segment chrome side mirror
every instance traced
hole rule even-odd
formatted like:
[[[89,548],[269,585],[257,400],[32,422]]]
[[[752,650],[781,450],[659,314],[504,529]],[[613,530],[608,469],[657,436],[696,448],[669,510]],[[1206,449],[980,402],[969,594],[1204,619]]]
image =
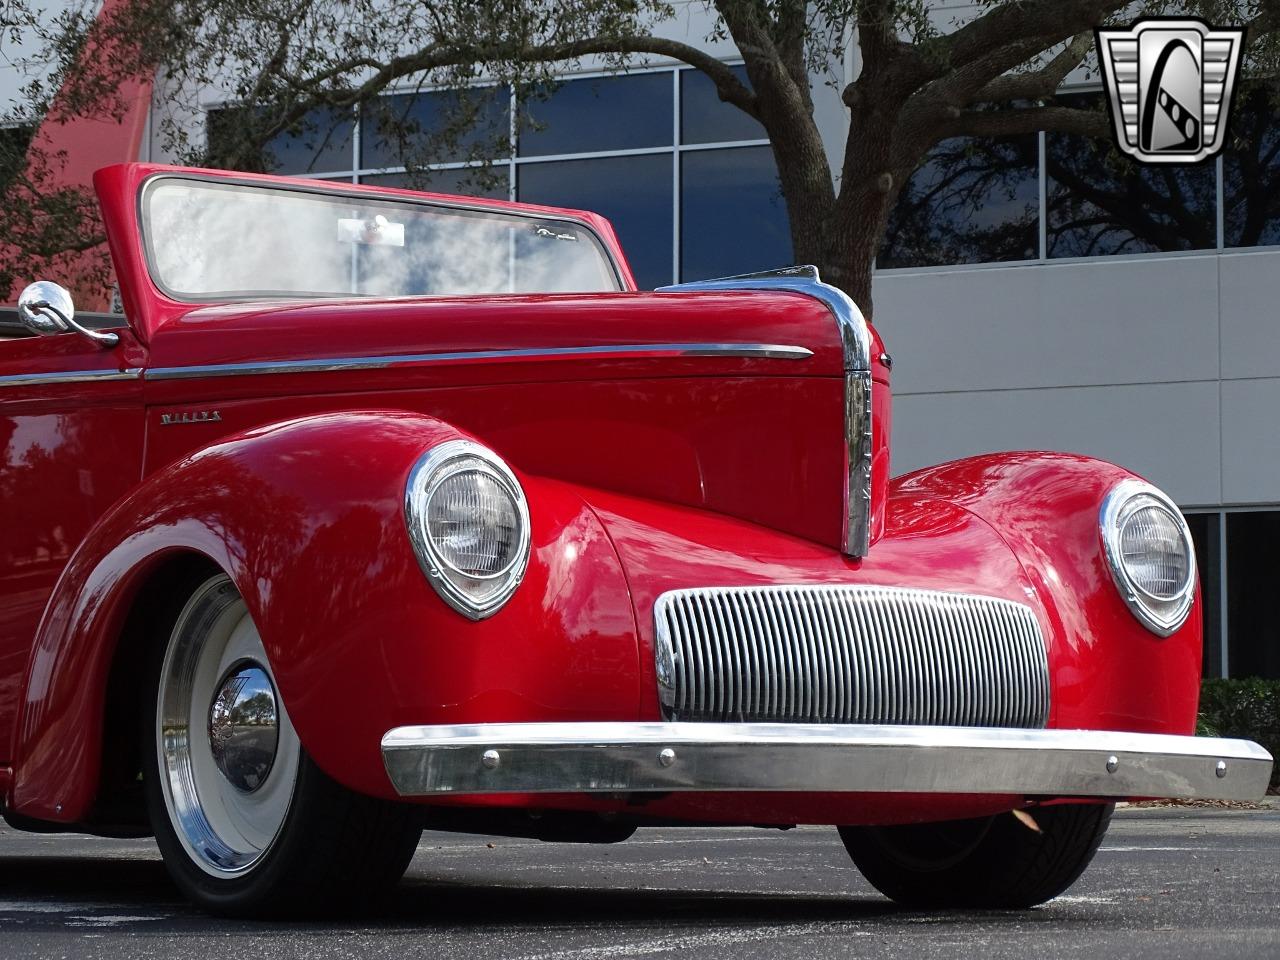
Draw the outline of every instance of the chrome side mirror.
[[[118,334],[92,330],[75,321],[75,311],[73,299],[69,291],[60,285],[49,281],[37,281],[25,287],[18,300],[18,314],[23,325],[37,335],[47,336],[70,332],[75,332],[103,347],[114,347],[119,341]]]

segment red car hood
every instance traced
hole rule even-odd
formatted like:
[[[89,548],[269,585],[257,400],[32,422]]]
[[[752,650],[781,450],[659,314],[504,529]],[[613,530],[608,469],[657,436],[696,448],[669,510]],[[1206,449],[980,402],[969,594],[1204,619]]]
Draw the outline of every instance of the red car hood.
[[[726,370],[809,376],[840,376],[844,361],[835,324],[825,305],[795,293],[726,292],[501,296],[375,300],[335,300],[241,304],[197,308],[163,325],[153,336],[149,366],[163,368],[199,365],[426,354],[675,344],[780,345],[806,348],[812,355],[796,359],[736,358]]]

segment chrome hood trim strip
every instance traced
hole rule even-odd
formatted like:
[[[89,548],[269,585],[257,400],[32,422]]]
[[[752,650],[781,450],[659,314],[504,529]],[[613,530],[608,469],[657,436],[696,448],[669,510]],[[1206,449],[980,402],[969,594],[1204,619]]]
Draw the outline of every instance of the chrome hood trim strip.
[[[802,346],[752,343],[657,343],[464,351],[359,357],[215,364],[152,368],[145,373],[148,380],[164,380],[369,370],[425,366],[462,362],[497,362],[592,358],[603,359],[622,358],[716,357],[803,360],[813,356],[812,351]]]
[[[844,401],[845,409],[846,489],[842,525],[842,551],[852,557],[866,556],[870,543],[872,485],[871,474],[873,447],[871,351],[870,329],[858,306],[841,290],[821,281],[817,266],[803,265],[767,272],[685,283],[657,288],[657,292],[726,291],[780,291],[798,293],[820,301],[827,306],[836,322],[844,353],[845,385]]]
[[[0,387],[42,386],[64,384],[74,384],[104,381],[122,381],[139,379],[143,372],[141,368],[129,368],[124,370],[108,370],[62,371],[0,376]]]
[[[1053,797],[1161,797],[1254,800],[1265,794],[1272,766],[1271,754],[1255,743],[1241,740],[1089,730],[1039,730],[920,726],[607,722],[569,722],[415,726],[392,729],[382,738],[381,749],[390,781],[401,795],[730,791],[971,794]]]

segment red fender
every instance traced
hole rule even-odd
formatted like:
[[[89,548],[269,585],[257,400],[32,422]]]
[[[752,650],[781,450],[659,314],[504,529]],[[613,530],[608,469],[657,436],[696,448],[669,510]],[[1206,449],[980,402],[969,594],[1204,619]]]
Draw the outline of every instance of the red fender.
[[[1162,638],[1144,628],[1127,608],[1115,584],[1103,552],[1099,516],[1102,500],[1117,483],[1135,475],[1113,464],[1079,455],[1035,452],[984,455],[927,468],[897,479],[891,495],[929,495],[954,502],[985,520],[1008,544],[1030,578],[1048,619],[1053,703],[1051,726],[1178,734],[1194,733],[1202,662],[1202,615],[1199,589],[1185,625],[1170,637]]]
[[[438,442],[467,435],[427,415],[372,410],[311,417],[259,428],[208,447],[156,473],[99,521],[67,565],[45,613],[29,662],[10,793],[10,809],[31,818],[70,823],[86,818],[99,787],[106,683],[132,601],[149,574],[176,550],[204,555],[232,576],[260,630],[285,705],[306,748],[322,769],[352,789],[379,796],[395,796],[383,769],[379,743],[386,730],[405,724],[492,721],[638,719],[640,707],[635,621],[619,562],[598,519],[571,486],[521,475],[531,514],[532,552],[525,580],[507,605],[490,619],[472,623],[445,605],[422,574],[406,533],[402,501],[408,473],[423,451]]]

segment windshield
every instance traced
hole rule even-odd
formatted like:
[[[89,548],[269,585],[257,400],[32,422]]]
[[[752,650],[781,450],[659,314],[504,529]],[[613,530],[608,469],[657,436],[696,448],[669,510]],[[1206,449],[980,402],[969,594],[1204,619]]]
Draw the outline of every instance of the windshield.
[[[164,177],[149,181],[141,201],[141,227],[152,277],[165,293],[180,300],[215,301],[272,297],[411,296],[557,292],[599,292],[620,290],[617,274],[600,240],[586,226],[573,221],[498,211],[463,209],[406,199],[378,199],[259,185]]]

